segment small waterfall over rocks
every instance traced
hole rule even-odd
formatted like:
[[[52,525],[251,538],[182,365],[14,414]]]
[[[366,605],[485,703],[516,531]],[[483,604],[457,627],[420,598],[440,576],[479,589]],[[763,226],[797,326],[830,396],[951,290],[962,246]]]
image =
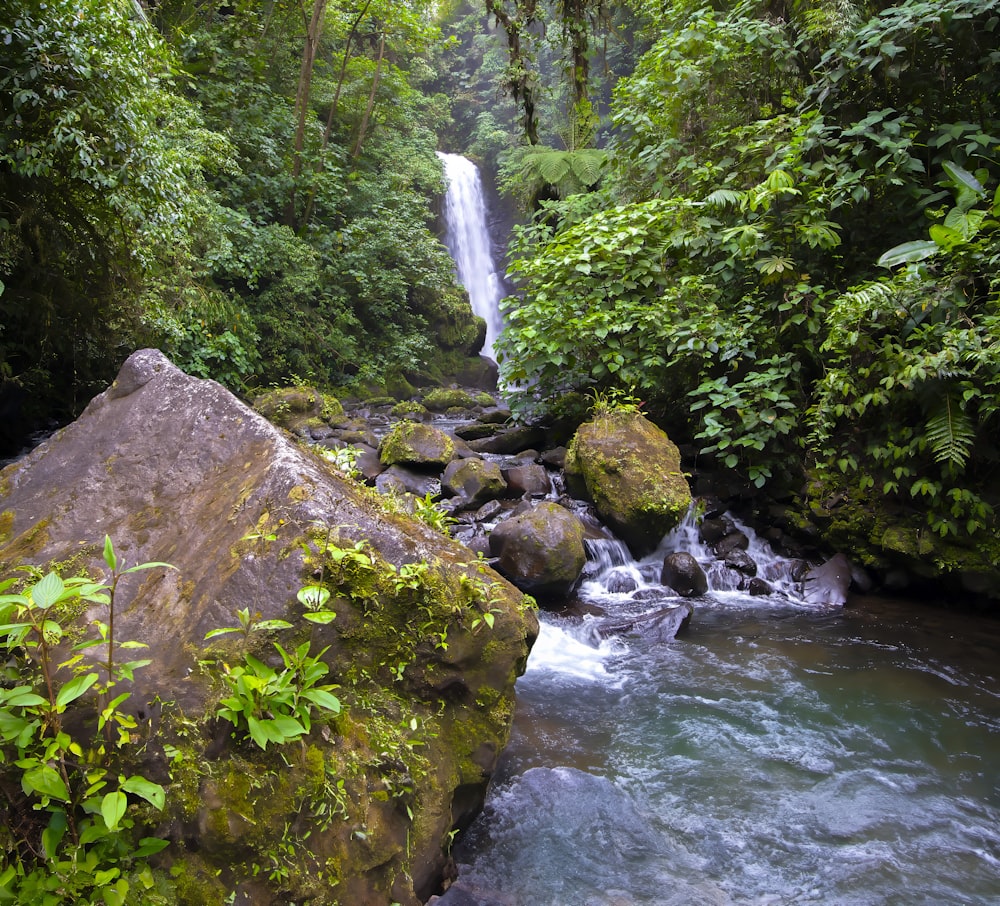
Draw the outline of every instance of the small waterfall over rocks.
[[[458,278],[468,292],[473,312],[487,322],[487,332],[482,354],[495,360],[494,344],[503,326],[498,302],[507,294],[501,276],[497,274],[488,227],[486,202],[478,167],[470,160],[460,155],[437,152],[444,166],[448,187],[444,200],[445,244],[455,261]]]

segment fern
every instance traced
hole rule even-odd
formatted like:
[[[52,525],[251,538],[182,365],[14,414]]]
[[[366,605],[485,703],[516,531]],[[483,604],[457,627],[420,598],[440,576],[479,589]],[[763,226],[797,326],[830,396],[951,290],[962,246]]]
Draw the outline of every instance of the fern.
[[[970,417],[950,395],[946,395],[941,401],[937,409],[928,419],[926,426],[926,439],[937,463],[949,463],[959,470],[963,469],[968,460],[975,437],[975,428]]]

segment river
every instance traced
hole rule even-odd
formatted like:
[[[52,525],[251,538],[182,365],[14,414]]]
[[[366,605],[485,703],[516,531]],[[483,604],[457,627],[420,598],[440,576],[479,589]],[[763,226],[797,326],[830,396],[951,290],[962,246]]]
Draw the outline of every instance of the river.
[[[849,608],[809,607],[785,591],[761,598],[718,589],[696,601],[691,625],[671,642],[654,641],[637,634],[603,640],[594,631],[597,617],[544,615],[541,635],[520,681],[514,731],[484,811],[455,849],[460,879],[441,900],[441,906],[596,906],[820,903],[830,905],[1000,904],[1000,623],[971,616],[877,599],[856,600]],[[580,593],[591,609],[636,611],[634,597],[606,593],[604,562]],[[647,565],[645,586],[656,587]]]

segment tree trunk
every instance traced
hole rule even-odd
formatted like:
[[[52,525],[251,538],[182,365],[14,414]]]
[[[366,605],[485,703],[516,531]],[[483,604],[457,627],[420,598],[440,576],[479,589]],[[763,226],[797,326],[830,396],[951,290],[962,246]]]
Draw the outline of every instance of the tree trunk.
[[[352,153],[352,158],[356,159],[359,155],[366,135],[372,111],[374,107],[376,94],[380,79],[381,69],[384,57],[385,43],[385,32],[381,31],[376,68],[371,89],[365,111],[359,129],[358,137]]]
[[[288,226],[295,228],[296,184],[302,172],[302,157],[305,141],[306,120],[308,112],[312,76],[327,0],[314,0],[312,14],[307,24],[295,104],[296,114],[296,129],[293,152],[292,185],[285,221]],[[305,10],[303,6],[303,16],[305,19]]]

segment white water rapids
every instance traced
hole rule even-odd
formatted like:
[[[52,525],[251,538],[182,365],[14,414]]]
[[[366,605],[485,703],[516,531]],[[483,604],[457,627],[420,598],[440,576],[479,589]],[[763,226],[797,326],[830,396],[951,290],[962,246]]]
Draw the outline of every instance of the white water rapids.
[[[660,555],[636,563],[616,541],[596,542],[576,617],[543,614],[542,632],[518,686],[518,709],[512,743],[505,753],[486,807],[455,850],[460,875],[439,906],[666,906],[812,904],[827,906],[996,906],[1000,901],[1000,723],[1000,625],[903,603],[868,601],[854,608],[809,607],[796,597],[783,563],[751,534],[751,549],[776,593],[753,598],[734,590],[728,576],[709,568],[713,591],[695,601],[691,625],[668,643],[633,632],[607,638],[597,631],[601,620],[669,606],[673,595],[657,583]],[[666,542],[704,559],[707,553],[683,526]],[[625,573],[635,581],[635,591],[609,593],[609,579]]]
[[[486,338],[482,354],[495,359],[494,344],[503,326],[498,304],[506,294],[502,280],[496,271],[488,227],[486,201],[478,168],[472,161],[459,155],[438,152],[444,166],[448,187],[444,201],[445,243],[455,262],[457,274],[462,285],[467,289],[473,311],[487,322]]]

